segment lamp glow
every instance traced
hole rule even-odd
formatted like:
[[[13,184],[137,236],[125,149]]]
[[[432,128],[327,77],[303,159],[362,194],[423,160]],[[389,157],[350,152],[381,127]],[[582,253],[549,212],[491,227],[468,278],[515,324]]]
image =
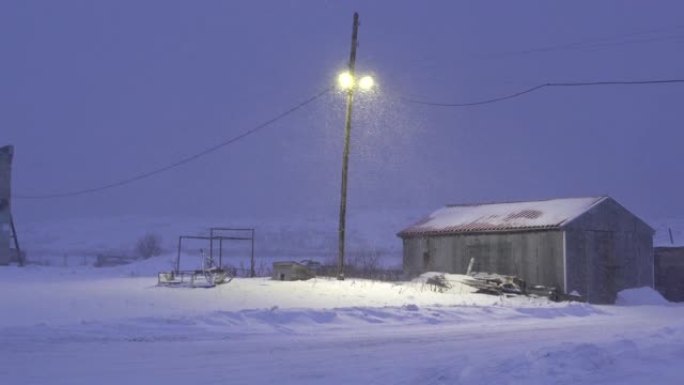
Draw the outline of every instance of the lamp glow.
[[[338,75],[338,84],[340,88],[344,90],[348,90],[352,88],[354,85],[354,79],[352,75],[348,72],[343,72]]]
[[[374,79],[370,76],[363,76],[359,81],[359,88],[364,91],[368,91],[372,89],[374,86]]]

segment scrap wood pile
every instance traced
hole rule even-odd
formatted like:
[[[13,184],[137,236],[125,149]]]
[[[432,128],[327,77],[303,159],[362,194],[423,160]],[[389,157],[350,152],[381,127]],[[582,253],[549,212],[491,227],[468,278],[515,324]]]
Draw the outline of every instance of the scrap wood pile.
[[[477,289],[477,293],[512,296],[517,295],[524,295],[540,297],[547,297],[553,301],[564,301],[568,300],[583,301],[582,297],[578,295],[568,294],[562,293],[562,291],[555,287],[550,287],[539,285],[528,287],[525,281],[515,276],[511,276],[492,273],[473,272],[469,274],[463,283]]]
[[[525,293],[526,282],[514,276],[509,276],[497,274],[483,273],[472,273],[462,282],[477,289],[479,293],[492,294],[496,295],[511,294],[519,295]]]

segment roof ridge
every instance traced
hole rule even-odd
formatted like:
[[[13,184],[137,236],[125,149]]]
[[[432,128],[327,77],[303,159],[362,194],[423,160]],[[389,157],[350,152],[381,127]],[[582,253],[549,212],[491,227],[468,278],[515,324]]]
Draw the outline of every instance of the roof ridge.
[[[608,196],[600,196],[602,197],[597,197],[595,201],[588,207],[583,211],[575,216],[570,218],[568,218],[559,224],[559,227],[563,227],[585,214],[599,204],[608,199],[612,199]]]
[[[546,199],[524,200],[498,201],[479,202],[465,203],[458,203],[446,204],[445,207],[458,207],[479,206],[500,204],[523,203],[527,203],[544,202],[558,200],[585,199],[594,199],[598,200],[611,197],[607,195],[598,195],[596,196],[578,196],[572,197],[550,198]]]
[[[412,234],[435,234],[512,231],[525,231],[547,229],[559,229],[576,219],[603,202],[612,198],[606,195],[598,196],[563,198],[558,198],[530,201],[500,202],[473,204],[449,205],[438,209],[407,228],[403,229],[398,236],[408,236]]]

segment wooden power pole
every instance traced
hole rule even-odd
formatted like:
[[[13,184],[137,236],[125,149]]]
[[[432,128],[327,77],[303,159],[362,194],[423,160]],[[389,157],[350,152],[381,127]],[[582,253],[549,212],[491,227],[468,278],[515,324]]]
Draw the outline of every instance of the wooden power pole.
[[[338,279],[343,281],[344,277],[345,255],[346,199],[347,193],[348,160],[349,158],[352,111],[353,99],[355,87],[351,87],[347,90],[346,101],[345,130],[344,137],[344,143],[341,184],[341,195],[339,217],[338,238]],[[355,12],[353,16],[353,25],[351,47],[348,69],[349,74],[354,80],[358,29],[359,23],[359,15]]]

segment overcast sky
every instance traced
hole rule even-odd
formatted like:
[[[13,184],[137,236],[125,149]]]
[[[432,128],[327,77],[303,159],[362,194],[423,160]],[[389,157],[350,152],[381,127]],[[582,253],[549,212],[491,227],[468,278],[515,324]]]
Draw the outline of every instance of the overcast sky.
[[[531,199],[608,194],[646,218],[684,215],[684,84],[547,89],[499,103],[467,108],[440,108],[405,103],[402,97],[444,102],[469,102],[508,94],[545,82],[684,78],[684,4],[680,1],[413,1],[4,1],[0,3],[0,144],[15,144],[13,191],[16,195],[61,193],[110,183],[168,164],[253,128],[331,85],[348,60],[353,11],[361,13],[357,71],[376,75],[378,94],[355,99],[349,204],[352,210],[375,208],[436,208],[446,203]],[[51,200],[13,200],[16,219],[33,220],[58,216],[161,215],[263,216],[268,214],[299,215],[311,212],[336,214],[339,202],[344,96],[333,92],[271,126],[197,161],[140,182],[94,194]]]

